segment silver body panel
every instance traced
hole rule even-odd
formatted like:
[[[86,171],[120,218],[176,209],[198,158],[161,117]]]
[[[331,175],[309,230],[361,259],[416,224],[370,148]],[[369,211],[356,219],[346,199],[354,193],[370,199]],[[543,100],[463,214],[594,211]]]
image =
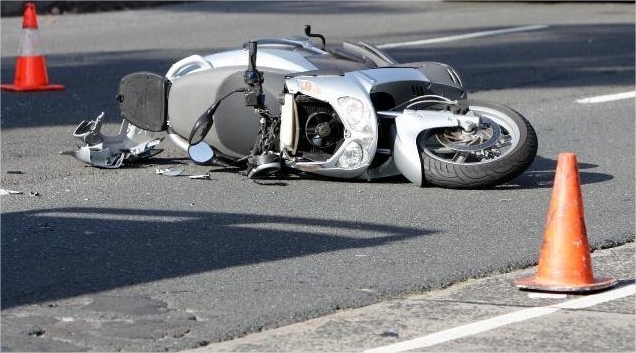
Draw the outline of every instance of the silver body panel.
[[[396,132],[392,158],[370,170],[376,152],[378,140],[378,118],[370,96],[374,88],[380,85],[403,81],[420,82],[424,85],[430,85],[430,80],[417,64],[412,66],[368,68],[336,74],[316,73],[322,69],[311,62],[331,58],[330,54],[313,46],[309,40],[292,40],[292,44],[272,44],[259,47],[256,66],[265,72],[272,71],[284,76],[284,86],[290,95],[300,93],[329,104],[339,116],[346,117],[347,113],[339,103],[342,97],[352,97],[360,101],[368,115],[368,123],[361,132],[354,129],[346,118],[342,120],[346,128],[345,141],[337,151],[326,161],[312,162],[291,160],[288,165],[299,170],[330,177],[372,179],[402,174],[419,186],[422,182],[422,169],[415,138],[426,129],[459,125],[458,120],[453,115],[424,111],[407,111],[395,118]],[[219,95],[218,91],[230,75],[244,71],[249,58],[247,48],[242,48],[204,56],[194,55],[175,63],[168,71],[166,75],[173,85],[168,104],[170,126],[181,136],[187,136],[196,119]],[[338,164],[348,144],[355,142],[363,146],[362,162],[352,168],[343,168]],[[229,156],[239,157],[225,146],[219,132],[214,126],[205,141]],[[256,124],[245,132],[252,134],[258,131]],[[178,90],[182,83],[192,86],[185,90]],[[285,136],[297,136],[297,132],[284,132]],[[269,91],[270,96],[277,94]],[[289,123],[284,126],[295,126]],[[450,80],[454,80],[449,73]]]

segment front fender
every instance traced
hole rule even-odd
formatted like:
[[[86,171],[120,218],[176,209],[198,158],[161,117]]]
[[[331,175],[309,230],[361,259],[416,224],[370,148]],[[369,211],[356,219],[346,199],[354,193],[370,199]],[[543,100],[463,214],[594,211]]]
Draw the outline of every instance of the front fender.
[[[395,118],[396,134],[393,153],[393,157],[396,168],[410,181],[418,186],[422,186],[423,180],[423,176],[420,153],[418,149],[416,141],[419,134],[428,129],[458,126],[460,122],[452,112],[445,111],[406,110]]]

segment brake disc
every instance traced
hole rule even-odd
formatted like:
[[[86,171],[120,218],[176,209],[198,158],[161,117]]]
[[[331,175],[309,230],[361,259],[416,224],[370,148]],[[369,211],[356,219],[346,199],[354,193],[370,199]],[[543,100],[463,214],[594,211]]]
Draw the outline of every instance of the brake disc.
[[[466,133],[460,128],[448,133],[448,130],[441,134],[436,135],[438,142],[444,146],[457,151],[464,152],[474,152],[487,149],[495,145],[501,136],[501,127],[496,123],[490,119],[481,116],[479,127],[474,133]],[[489,129],[491,133],[490,137],[484,141],[480,139],[486,136],[482,133],[487,129]]]

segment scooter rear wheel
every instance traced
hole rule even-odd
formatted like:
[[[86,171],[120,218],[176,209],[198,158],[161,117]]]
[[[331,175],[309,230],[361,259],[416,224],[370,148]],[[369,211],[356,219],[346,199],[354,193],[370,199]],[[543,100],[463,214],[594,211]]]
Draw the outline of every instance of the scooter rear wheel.
[[[536,132],[527,119],[517,112],[505,106],[493,102],[468,100],[469,110],[482,119],[480,125],[472,131],[466,132],[460,127],[437,129],[425,132],[418,137],[417,141],[421,156],[424,180],[430,184],[446,188],[463,189],[478,189],[492,187],[510,181],[528,168],[536,155],[538,146]]]

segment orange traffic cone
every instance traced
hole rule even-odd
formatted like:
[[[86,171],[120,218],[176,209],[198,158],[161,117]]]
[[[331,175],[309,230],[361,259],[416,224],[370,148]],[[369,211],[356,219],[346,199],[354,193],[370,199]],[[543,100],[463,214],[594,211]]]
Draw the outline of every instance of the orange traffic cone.
[[[546,227],[537,272],[534,276],[515,280],[513,284],[522,289],[555,292],[587,292],[613,287],[617,282],[617,278],[594,278],[584,219],[583,204],[576,155],[572,153],[559,153],[557,161],[557,167],[551,200],[547,216]]]
[[[49,84],[48,76],[40,38],[38,33],[38,29],[35,6],[35,3],[26,3],[22,26],[23,30],[21,35],[15,75],[13,84],[2,84],[0,87],[5,90],[16,91],[32,91],[55,90],[64,90],[64,85]]]

